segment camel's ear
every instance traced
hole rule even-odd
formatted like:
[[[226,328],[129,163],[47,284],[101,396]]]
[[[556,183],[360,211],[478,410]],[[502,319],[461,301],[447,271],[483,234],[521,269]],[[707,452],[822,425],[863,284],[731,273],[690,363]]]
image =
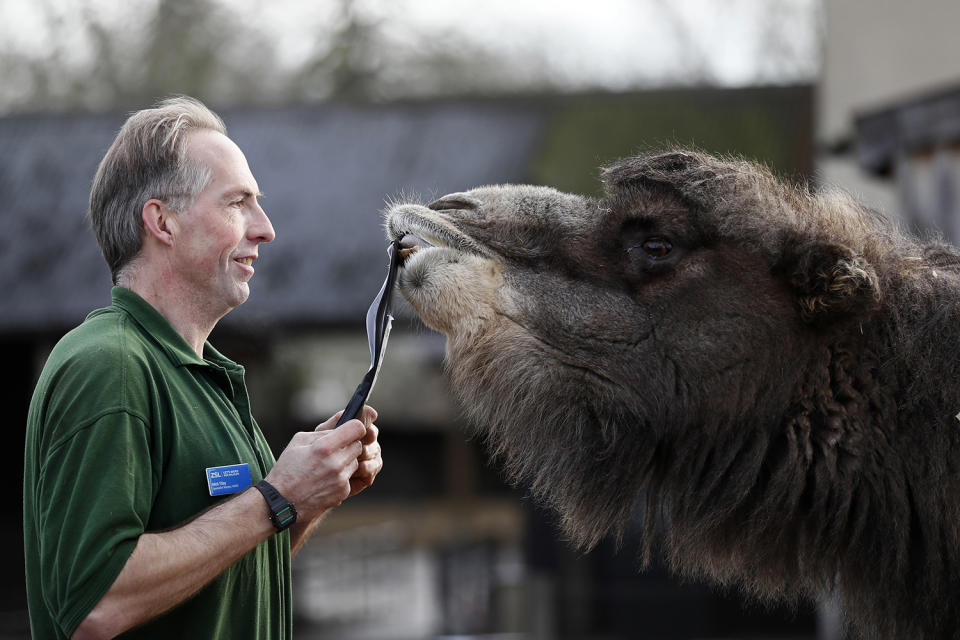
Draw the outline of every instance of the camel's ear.
[[[843,318],[870,312],[877,307],[879,300],[879,288],[875,270],[865,259],[844,246],[816,240],[809,240],[805,242],[789,242],[774,270],[784,276],[795,293],[801,318],[808,323],[821,325]]]

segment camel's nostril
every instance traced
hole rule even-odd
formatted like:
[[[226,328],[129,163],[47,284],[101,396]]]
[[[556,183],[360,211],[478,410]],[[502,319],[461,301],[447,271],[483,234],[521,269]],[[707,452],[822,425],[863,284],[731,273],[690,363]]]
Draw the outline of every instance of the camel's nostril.
[[[474,200],[457,195],[451,195],[439,199],[427,205],[427,208],[436,211],[459,210],[474,210],[478,208],[478,203]]]

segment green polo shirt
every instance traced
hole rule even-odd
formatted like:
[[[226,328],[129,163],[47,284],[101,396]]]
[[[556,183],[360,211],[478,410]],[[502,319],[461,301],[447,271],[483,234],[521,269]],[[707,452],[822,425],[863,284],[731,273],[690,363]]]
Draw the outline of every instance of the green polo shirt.
[[[176,527],[227,497],[210,497],[204,469],[247,462],[254,483],[262,479],[275,460],[251,413],[242,368],[206,344],[202,359],[155,309],[132,291],[115,286],[110,307],[92,312],[85,322],[62,338],[50,354],[35,390],[28,414],[24,482],[24,521],[26,580],[33,638],[68,638],[113,583],[142,533]],[[260,544],[184,604],[121,637],[128,638],[171,638],[288,639],[292,632],[292,618],[289,532],[282,532]]]

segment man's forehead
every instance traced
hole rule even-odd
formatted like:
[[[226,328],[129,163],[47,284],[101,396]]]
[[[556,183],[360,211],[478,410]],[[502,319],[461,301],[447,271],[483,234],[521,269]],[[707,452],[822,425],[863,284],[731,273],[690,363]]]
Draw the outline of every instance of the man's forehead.
[[[196,155],[212,155],[216,156],[226,150],[240,150],[228,136],[213,129],[191,129],[186,137],[187,152]]]
[[[197,161],[214,171],[211,186],[215,185],[220,190],[234,194],[260,195],[257,183],[250,170],[243,152],[230,138],[216,131],[210,130],[198,130],[191,132],[187,142],[187,152]]]

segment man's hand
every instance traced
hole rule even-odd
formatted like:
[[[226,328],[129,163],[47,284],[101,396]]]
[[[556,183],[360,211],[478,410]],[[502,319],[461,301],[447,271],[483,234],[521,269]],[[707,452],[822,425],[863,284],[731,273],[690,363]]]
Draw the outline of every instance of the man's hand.
[[[266,478],[282,494],[296,506],[300,518],[309,522],[371,485],[382,467],[381,449],[377,439],[378,429],[373,423],[377,416],[376,410],[364,405],[360,420],[351,420],[338,427],[334,426],[341,413],[336,414],[310,432],[300,432],[295,435]]]
[[[362,450],[357,459],[358,467],[350,479],[350,497],[359,493],[372,484],[383,465],[380,446],[377,440],[379,431],[374,422],[379,414],[370,406],[364,405],[359,419],[363,421],[366,431],[365,435],[361,440]],[[318,432],[332,430],[342,414],[342,410],[320,425],[314,430]]]
[[[337,493],[329,499],[320,502],[327,505],[323,510],[299,516],[297,521],[291,528],[291,551],[295,556],[310,537],[324,515],[329,509],[338,505],[345,499],[358,493],[371,485],[382,467],[381,449],[377,441],[378,429],[373,423],[378,413],[370,407],[364,406],[360,415],[360,420],[351,420],[337,429],[335,425],[341,416],[342,410],[315,428],[313,435],[318,438],[332,437],[346,427],[363,429],[361,437],[357,441],[351,442],[350,454],[357,452],[345,469],[353,469],[343,484],[337,481]],[[285,450],[267,480],[273,482],[272,475],[278,468],[286,453]],[[292,501],[302,515],[300,505],[282,489],[278,489]]]
[[[358,467],[350,479],[350,496],[355,495],[371,485],[383,466],[380,444],[377,440],[378,434],[378,428],[373,423],[379,414],[371,407],[364,405],[360,417],[366,428],[366,435],[361,439],[362,451],[358,459]],[[339,414],[330,419],[334,424]],[[322,430],[325,425],[319,425],[316,430]]]

